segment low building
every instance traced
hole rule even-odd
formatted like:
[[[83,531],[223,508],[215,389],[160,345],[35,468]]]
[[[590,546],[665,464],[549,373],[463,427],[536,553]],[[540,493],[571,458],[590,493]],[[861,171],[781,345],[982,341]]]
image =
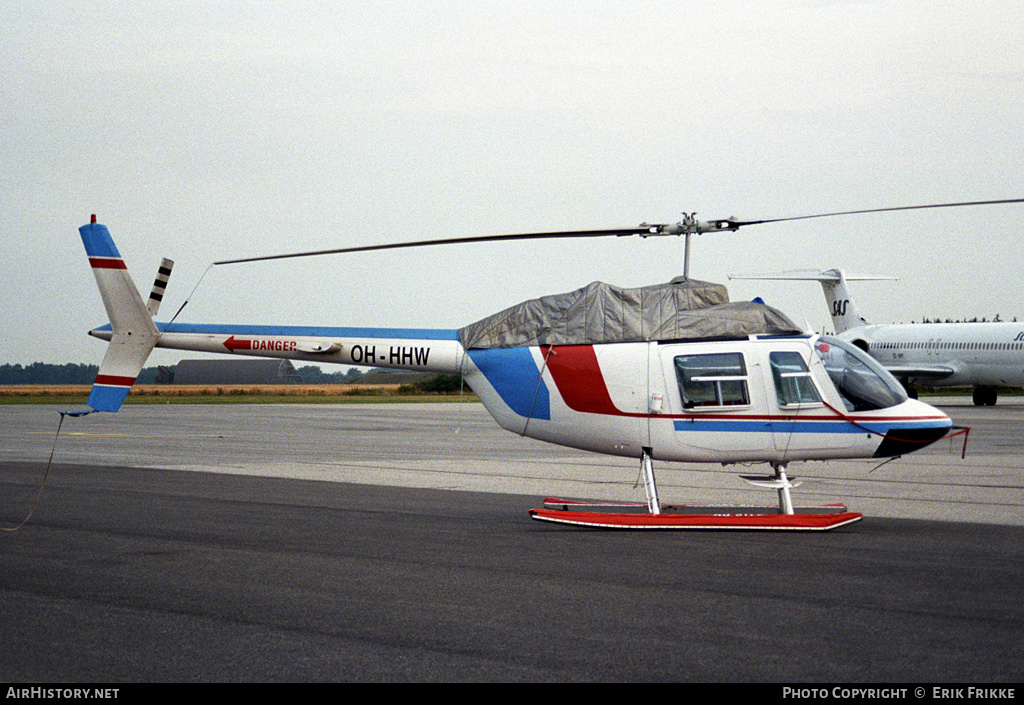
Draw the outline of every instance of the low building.
[[[250,360],[180,360],[174,369],[172,381],[177,385],[195,385],[280,384],[296,384],[302,381],[290,360],[257,359]]]

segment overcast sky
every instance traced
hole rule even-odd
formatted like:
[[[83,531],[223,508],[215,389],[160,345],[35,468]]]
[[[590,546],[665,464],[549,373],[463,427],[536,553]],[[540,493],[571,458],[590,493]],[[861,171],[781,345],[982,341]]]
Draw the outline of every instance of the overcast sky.
[[[85,332],[107,321],[76,229],[94,213],[107,225],[145,295],[162,256],[176,261],[160,320],[171,317],[214,260],[322,248],[499,233],[622,227],[678,220],[685,211],[704,217],[772,218],[851,209],[1024,197],[1024,1],[867,1],[545,2],[84,2],[7,0],[0,7],[0,223],[5,234],[0,245],[0,363],[100,362],[104,346]],[[615,238],[457,246],[218,267],[208,271],[180,321],[455,328],[534,296],[573,290],[596,279],[628,287],[663,282],[683,272],[683,240]],[[695,239],[691,276],[727,283],[734,301],[760,295],[801,323],[826,326],[824,297],[815,283],[727,282],[728,274],[834,267],[899,279],[852,285],[861,312],[875,322],[998,315],[1024,320],[1024,205],[834,218],[759,226]],[[182,353],[157,350],[149,364],[173,364]]]

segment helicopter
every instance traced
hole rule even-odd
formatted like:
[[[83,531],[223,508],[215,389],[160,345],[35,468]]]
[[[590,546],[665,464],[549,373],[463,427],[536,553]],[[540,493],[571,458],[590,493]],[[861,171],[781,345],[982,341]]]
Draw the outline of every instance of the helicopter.
[[[923,402],[909,398],[901,383],[862,350],[840,339],[802,330],[784,314],[760,301],[730,302],[724,286],[689,278],[690,236],[770,222],[911,209],[1024,202],[1016,199],[888,208],[752,221],[731,218],[701,222],[690,214],[677,224],[643,224],[634,228],[477,236],[341,248],[217,261],[213,266],[277,259],[399,248],[529,239],[683,235],[686,239],[684,275],[667,283],[625,290],[599,281],[577,290],[526,301],[460,329],[421,329],[176,323],[155,321],[174,262],[163,259],[147,303],[142,298],[107,228],[94,217],[78,229],[110,322],[88,332],[109,343],[83,413],[118,411],[154,347],[461,375],[500,427],[518,435],[587,451],[638,459],[647,502],[597,502],[551,498],[528,514],[537,521],[599,528],[659,529],[830,530],[862,519],[841,504],[795,507],[790,490],[800,484],[787,476],[788,464],[801,461],[898,457],[960,432],[946,414]],[[742,476],[745,481],[777,492],[778,505],[731,507],[661,504],[655,473],[654,462],[769,464],[768,476]]]

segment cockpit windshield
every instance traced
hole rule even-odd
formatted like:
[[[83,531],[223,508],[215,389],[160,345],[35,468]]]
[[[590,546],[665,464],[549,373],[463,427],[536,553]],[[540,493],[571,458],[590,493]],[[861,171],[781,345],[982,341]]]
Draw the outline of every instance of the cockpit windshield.
[[[865,352],[847,342],[828,336],[821,336],[815,344],[815,350],[840,394],[848,411],[866,411],[891,407],[902,403],[908,399],[907,393],[897,380]]]

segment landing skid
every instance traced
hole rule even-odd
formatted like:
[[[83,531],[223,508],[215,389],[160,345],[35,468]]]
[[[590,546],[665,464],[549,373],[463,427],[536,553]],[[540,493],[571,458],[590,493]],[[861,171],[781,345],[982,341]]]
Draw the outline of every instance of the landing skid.
[[[544,509],[533,509],[528,512],[533,519],[553,523],[609,529],[776,530],[805,531],[825,531],[862,520],[862,514],[849,512],[844,504],[832,504],[816,506],[793,506],[789,490],[799,485],[787,479],[783,466],[775,466],[775,475],[766,479],[743,477],[754,486],[777,490],[779,498],[778,506],[744,505],[716,506],[694,505],[661,505],[658,500],[649,450],[645,450],[641,463],[648,502],[591,502],[553,498],[544,499]]]
[[[777,513],[709,513],[713,511],[736,512],[734,507],[702,507],[707,513],[677,513],[666,511],[656,515],[645,512],[609,512],[533,509],[528,512],[534,520],[553,523],[609,529],[742,530],[822,531],[836,528],[862,520],[862,514],[848,512],[783,514]]]

